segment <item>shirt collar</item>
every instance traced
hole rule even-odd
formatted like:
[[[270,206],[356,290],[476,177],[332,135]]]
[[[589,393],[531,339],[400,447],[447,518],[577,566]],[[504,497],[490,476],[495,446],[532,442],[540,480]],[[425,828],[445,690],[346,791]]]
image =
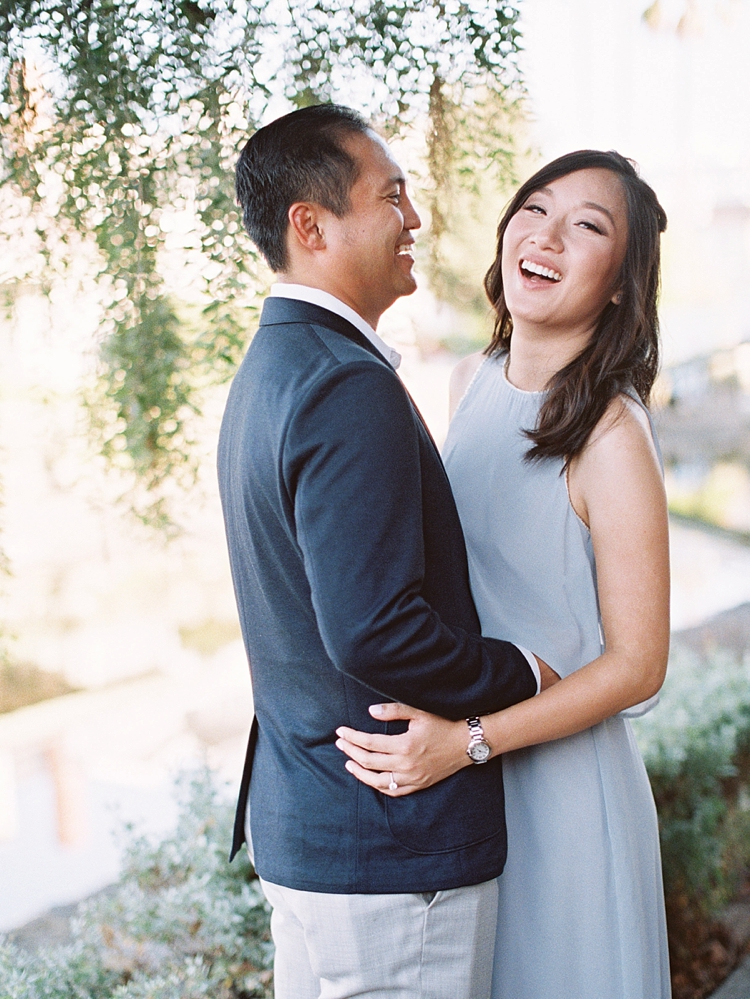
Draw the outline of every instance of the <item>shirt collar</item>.
[[[394,369],[398,369],[402,359],[400,354],[388,345],[366,321],[355,311],[333,295],[320,289],[298,284],[288,283],[274,283],[270,288],[269,297],[278,297],[303,301],[325,308],[348,321],[364,335],[386,359]]]

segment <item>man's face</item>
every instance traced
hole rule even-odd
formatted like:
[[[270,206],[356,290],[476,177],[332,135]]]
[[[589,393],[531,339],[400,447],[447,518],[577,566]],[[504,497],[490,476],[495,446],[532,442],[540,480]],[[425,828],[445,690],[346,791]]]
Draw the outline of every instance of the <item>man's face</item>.
[[[341,219],[328,213],[325,223],[327,268],[332,282],[331,290],[374,327],[382,314],[400,296],[412,294],[417,288],[413,273],[414,259],[412,251],[414,240],[410,232],[420,227],[421,222],[408,196],[403,172],[391,155],[385,143],[373,131],[363,135],[353,135],[346,140],[345,149],[356,158],[359,169],[358,177],[350,192],[350,211]]]

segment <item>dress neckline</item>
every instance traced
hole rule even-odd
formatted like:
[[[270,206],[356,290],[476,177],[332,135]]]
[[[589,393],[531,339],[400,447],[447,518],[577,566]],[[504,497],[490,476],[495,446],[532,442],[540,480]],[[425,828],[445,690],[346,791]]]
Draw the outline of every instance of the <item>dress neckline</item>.
[[[503,355],[498,355],[498,361],[501,361],[501,369],[503,381],[512,391],[526,397],[540,397],[546,395],[548,390],[524,390],[513,384],[509,379],[507,374],[507,370],[510,358],[509,352],[506,351]]]

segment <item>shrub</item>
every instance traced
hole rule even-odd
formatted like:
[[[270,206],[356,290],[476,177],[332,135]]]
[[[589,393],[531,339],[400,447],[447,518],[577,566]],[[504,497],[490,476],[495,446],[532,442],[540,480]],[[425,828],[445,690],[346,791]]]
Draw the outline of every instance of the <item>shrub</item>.
[[[750,778],[750,656],[742,661],[722,649],[705,658],[678,646],[673,651],[660,705],[651,713],[633,723],[650,778],[658,811],[670,948],[675,996],[707,994],[710,974],[705,967],[713,940],[720,941],[719,955],[726,951],[726,973],[736,956],[736,946],[714,917],[740,885],[750,866],[750,813],[747,789]]]
[[[728,653],[718,652],[706,659],[679,648],[673,653],[660,704],[651,714],[635,721],[636,734],[647,766],[659,813],[665,885],[668,891],[685,891],[708,911],[715,910],[734,886],[724,865],[725,829],[730,812],[741,810],[745,799],[741,792],[748,775],[743,764],[750,738],[750,657],[740,663]]]
[[[122,875],[115,889],[81,905],[73,924],[72,944],[31,954],[6,942],[0,946],[0,994],[5,999],[210,999],[245,999],[270,997],[272,948],[269,930],[269,911],[250,863],[243,852],[230,867],[226,860],[232,820],[231,808],[220,796],[208,770],[182,778],[177,786],[181,801],[179,821],[173,834],[158,843],[129,830]]]

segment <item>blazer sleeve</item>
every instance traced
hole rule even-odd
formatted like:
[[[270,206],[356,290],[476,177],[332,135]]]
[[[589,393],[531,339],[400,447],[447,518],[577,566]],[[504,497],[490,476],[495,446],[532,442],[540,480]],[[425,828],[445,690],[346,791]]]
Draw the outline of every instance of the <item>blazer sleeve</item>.
[[[424,562],[419,442],[414,413],[399,380],[385,366],[366,361],[338,365],[315,383],[295,410],[286,429],[282,451],[284,483],[293,506],[296,529],[320,633],[331,660],[338,669],[385,696],[452,719],[498,710],[534,695],[537,682],[524,655],[512,644],[447,626],[421,596]]]

